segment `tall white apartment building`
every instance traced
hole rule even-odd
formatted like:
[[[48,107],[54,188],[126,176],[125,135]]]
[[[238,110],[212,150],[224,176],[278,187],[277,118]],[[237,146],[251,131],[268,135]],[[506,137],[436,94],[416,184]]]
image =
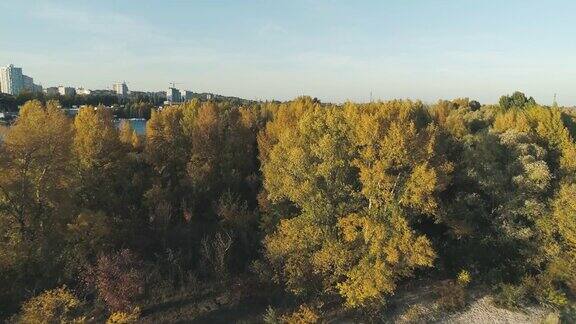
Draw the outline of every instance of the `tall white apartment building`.
[[[13,95],[17,95],[21,92],[24,87],[23,81],[22,68],[18,68],[11,64],[7,66],[0,68],[0,88],[2,92]]]
[[[122,96],[127,96],[128,94],[128,88],[125,82],[121,82],[123,83],[116,83],[113,85],[113,89],[116,94]]]

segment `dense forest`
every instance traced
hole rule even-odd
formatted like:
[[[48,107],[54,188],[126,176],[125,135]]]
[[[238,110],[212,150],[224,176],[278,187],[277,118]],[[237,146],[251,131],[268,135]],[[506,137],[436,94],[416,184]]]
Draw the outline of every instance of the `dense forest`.
[[[503,96],[497,105],[484,105],[469,99],[442,100],[434,104],[406,100],[366,103],[326,104],[306,96],[282,103],[187,102],[152,111],[144,137],[135,133],[127,122],[116,128],[110,110],[85,108],[73,119],[65,115],[54,101],[29,100],[21,107],[19,117],[0,139],[0,320],[23,323],[84,322],[128,323],[137,321],[162,322],[197,319],[218,305],[253,303],[261,323],[316,323],[338,316],[376,322],[385,322],[391,298],[412,282],[439,282],[435,296],[439,312],[452,312],[465,307],[471,291],[483,289],[493,294],[499,306],[513,308],[537,303],[558,311],[560,320],[569,323],[576,319],[576,115],[568,108],[542,106],[520,92]],[[185,299],[192,306],[185,312],[164,317],[156,312]],[[214,295],[218,302],[206,303]]]

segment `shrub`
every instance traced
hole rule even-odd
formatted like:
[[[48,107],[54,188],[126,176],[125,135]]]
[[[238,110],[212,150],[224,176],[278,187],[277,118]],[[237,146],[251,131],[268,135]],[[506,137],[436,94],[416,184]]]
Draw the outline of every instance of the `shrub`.
[[[565,324],[572,323],[576,323],[576,304],[571,304],[573,305],[566,306],[561,310],[560,315],[560,323]]]
[[[130,251],[125,249],[115,254],[101,256],[89,274],[88,279],[95,287],[99,297],[107,304],[110,310],[115,311],[130,311],[134,309],[136,300],[144,293],[144,276],[142,272],[142,262]]]
[[[268,307],[265,314],[263,316],[263,322],[266,324],[279,324],[280,322],[279,317],[275,309],[270,306],[268,306]]]
[[[209,270],[210,274],[221,279],[226,279],[228,276],[228,268],[227,263],[230,248],[232,247],[233,241],[232,237],[228,233],[224,232],[225,233],[216,233],[211,239],[207,236],[202,239],[201,246],[201,252],[203,265],[205,270]]]
[[[63,287],[46,291],[37,296],[32,298],[24,303],[22,307],[22,312],[20,318],[20,322],[25,323],[52,323],[75,322],[81,322],[83,318],[77,318],[81,304],[77,297],[69,290],[64,285]]]
[[[545,294],[544,297],[544,302],[557,307],[565,306],[568,302],[566,295],[562,292],[558,290],[554,289],[548,289]]]
[[[464,308],[466,304],[466,293],[465,288],[458,284],[454,281],[450,280],[439,287],[437,291],[438,298],[437,301],[439,307],[444,310],[449,311],[455,311]]]
[[[495,296],[495,301],[497,305],[507,308],[515,308],[521,305],[526,297],[526,289],[525,285],[501,284]]]
[[[105,323],[109,324],[123,324],[136,323],[138,320],[140,316],[140,310],[137,306],[132,312],[123,312],[121,311],[112,313]]]
[[[275,271],[270,263],[262,260],[254,260],[250,266],[250,270],[256,277],[260,282],[265,283],[272,283],[277,284],[281,281],[276,274],[277,271]]]
[[[426,319],[428,311],[425,307],[419,304],[415,305],[411,305],[401,316],[400,315],[399,322],[406,323],[419,323],[426,322]]]
[[[306,305],[301,305],[298,310],[290,314],[282,316],[282,321],[288,324],[310,324],[319,322],[320,317],[316,313],[313,309]]]
[[[457,283],[461,286],[465,287],[468,286],[471,281],[471,276],[469,272],[465,270],[461,270],[457,277]]]
[[[555,307],[561,307],[567,304],[568,301],[566,295],[562,291],[558,290],[556,286],[550,276],[544,275],[534,277],[528,277],[523,280],[522,285],[530,296],[534,297],[538,302],[551,305]]]

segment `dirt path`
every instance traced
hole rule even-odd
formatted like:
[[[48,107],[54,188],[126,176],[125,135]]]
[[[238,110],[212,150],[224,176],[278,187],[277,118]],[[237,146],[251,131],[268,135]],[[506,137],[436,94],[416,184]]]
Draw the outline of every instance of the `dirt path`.
[[[499,308],[495,306],[491,296],[485,296],[472,302],[468,308],[461,312],[452,315],[440,321],[442,323],[448,323],[452,324],[461,323],[490,323],[507,324],[542,323],[543,320],[551,311],[542,307],[528,307],[524,309],[515,311]]]

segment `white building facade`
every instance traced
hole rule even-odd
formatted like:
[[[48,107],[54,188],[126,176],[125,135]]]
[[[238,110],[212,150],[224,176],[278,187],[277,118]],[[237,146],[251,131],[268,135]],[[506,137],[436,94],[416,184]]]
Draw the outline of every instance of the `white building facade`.
[[[71,87],[59,86],[58,89],[59,94],[63,96],[72,96],[76,95],[76,93],[75,88]]]
[[[113,89],[116,94],[122,96],[127,96],[129,91],[127,86],[125,82],[121,83],[116,83],[113,85]]]
[[[16,96],[23,90],[24,86],[23,81],[22,68],[18,68],[11,64],[5,67],[0,67],[0,88],[3,93],[11,94]]]
[[[76,89],[76,93],[79,95],[89,95],[91,94],[91,90],[81,87],[77,88]]]

